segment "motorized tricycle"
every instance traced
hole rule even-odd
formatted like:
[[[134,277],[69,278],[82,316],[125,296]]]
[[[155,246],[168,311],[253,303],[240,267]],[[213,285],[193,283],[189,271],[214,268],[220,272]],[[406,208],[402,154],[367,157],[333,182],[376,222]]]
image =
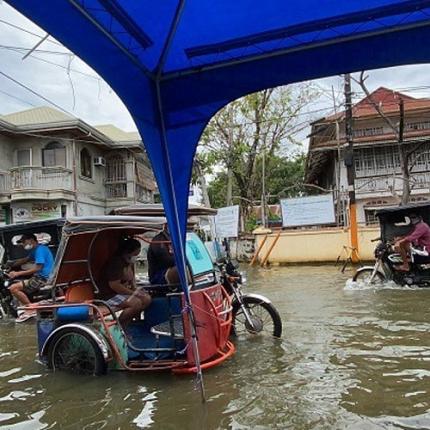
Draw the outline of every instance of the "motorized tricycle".
[[[64,297],[49,304],[35,304],[30,307],[37,311],[37,328],[40,359],[51,369],[71,371],[77,373],[101,375],[109,369],[121,369],[131,371],[170,370],[175,373],[195,373],[198,359],[201,369],[206,369],[221,363],[234,354],[235,348],[230,339],[234,306],[237,314],[241,306],[233,305],[233,298],[219,281],[216,269],[205,246],[196,233],[189,231],[186,238],[186,249],[187,263],[190,274],[189,293],[192,301],[187,302],[184,292],[176,285],[153,285],[144,280],[138,280],[137,285],[147,291],[152,297],[152,303],[139,318],[129,324],[126,332],[119,322],[117,313],[98,295],[102,269],[116,251],[117,245],[122,238],[131,236],[147,243],[166,222],[164,218],[141,216],[107,216],[70,219],[65,223],[51,281],[53,289],[64,291]],[[257,322],[264,324],[256,315],[248,327],[250,332],[259,333]],[[192,347],[193,337],[198,339],[197,351]],[[249,315],[256,314],[251,307]],[[259,300],[262,305],[266,300]]]
[[[47,220],[21,223],[8,225],[0,227],[0,244],[2,248],[2,253],[0,261],[0,319],[4,319],[8,317],[15,318],[17,315],[18,304],[8,290],[12,282],[8,275],[12,262],[21,258],[25,257],[27,253],[20,244],[19,240],[23,234],[35,234],[39,242],[47,244],[55,257],[61,237],[61,232],[65,219],[51,219]],[[38,302],[42,300],[50,299],[53,291],[48,286],[28,298],[33,302]]]
[[[229,339],[232,319],[232,307],[230,297],[216,278],[214,267],[205,247],[194,232],[189,233],[186,242],[188,266],[192,276],[189,288],[192,307],[187,302],[184,293],[174,285],[152,285],[144,281],[138,282],[138,287],[143,288],[152,295],[152,303],[140,318],[129,325],[126,333],[119,323],[117,313],[98,295],[102,269],[116,251],[118,242],[125,237],[133,237],[144,241],[161,228],[166,221],[157,217],[108,216],[70,219],[65,223],[52,277],[52,288],[64,290],[64,298],[51,304],[36,304],[31,307],[37,311],[37,327],[40,359],[52,369],[99,375],[110,369],[123,369],[131,371],[160,370],[169,369],[177,373],[194,372],[196,364],[196,352],[191,346],[193,335],[198,337],[198,354],[203,370],[222,362],[234,353],[235,348]]]
[[[430,287],[430,259],[429,250],[421,249],[411,244],[411,250],[409,256],[409,272],[397,270],[402,263],[402,257],[395,251],[394,247],[395,239],[409,234],[413,228],[410,218],[410,214],[416,214],[422,217],[423,221],[430,225],[430,204],[412,204],[399,207],[380,210],[377,214],[380,222],[381,236],[373,241],[378,241],[375,251],[375,262],[374,266],[365,266],[357,270],[352,280],[377,285],[388,281],[392,281],[401,286],[405,286],[415,285],[421,287]]]

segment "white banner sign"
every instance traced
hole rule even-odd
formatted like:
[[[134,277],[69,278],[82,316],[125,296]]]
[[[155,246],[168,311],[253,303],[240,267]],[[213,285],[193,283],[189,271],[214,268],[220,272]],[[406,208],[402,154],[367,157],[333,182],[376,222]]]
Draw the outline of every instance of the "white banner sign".
[[[215,217],[215,222],[216,234],[218,238],[238,237],[239,213],[239,206],[237,205],[235,206],[226,207],[218,209],[218,213]]]
[[[323,195],[297,198],[281,199],[281,205],[283,224],[284,227],[290,227],[327,224],[335,223],[335,216],[333,196],[332,194],[327,194]]]

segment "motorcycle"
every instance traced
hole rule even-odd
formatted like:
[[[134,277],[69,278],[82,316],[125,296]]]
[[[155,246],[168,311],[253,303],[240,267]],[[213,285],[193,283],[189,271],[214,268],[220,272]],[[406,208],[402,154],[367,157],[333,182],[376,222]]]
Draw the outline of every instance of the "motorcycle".
[[[18,315],[18,309],[20,304],[13,296],[10,292],[9,288],[12,284],[12,283],[23,279],[10,279],[7,272],[11,269],[7,266],[2,266],[0,269],[0,319],[12,318],[16,318]],[[44,300],[52,299],[52,290],[50,286],[42,288],[36,293],[28,297],[32,303],[40,302]]]
[[[11,284],[11,280],[7,275],[7,271],[3,266],[0,270],[0,319],[5,319],[8,317],[17,318],[17,304],[9,290]]]
[[[282,334],[282,321],[278,312],[269,299],[259,294],[249,293],[244,293],[243,290],[246,280],[232,261],[228,241],[223,241],[226,256],[217,262],[220,273],[220,282],[232,299],[233,315],[232,334],[238,336],[244,334],[249,334],[253,335],[264,334],[279,338]]]
[[[358,269],[352,280],[362,282],[369,284],[378,285],[388,281],[392,281],[401,286],[406,285],[416,285],[419,287],[430,287],[430,256],[424,251],[411,247],[410,260],[410,270],[407,272],[397,270],[397,267],[403,263],[401,256],[394,250],[392,241],[380,241],[376,247],[374,254],[376,259],[374,266],[366,266]],[[381,238],[373,239],[372,242],[381,240]]]

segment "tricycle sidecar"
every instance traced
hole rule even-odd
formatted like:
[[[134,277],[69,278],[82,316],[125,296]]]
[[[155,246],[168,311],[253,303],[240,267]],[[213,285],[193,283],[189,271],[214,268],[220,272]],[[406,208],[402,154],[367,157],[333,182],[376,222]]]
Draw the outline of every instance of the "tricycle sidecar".
[[[144,281],[137,283],[152,295],[152,302],[140,318],[129,325],[126,333],[118,321],[117,313],[98,295],[102,269],[116,250],[119,240],[124,237],[133,237],[144,241],[165,224],[165,218],[157,217],[108,216],[70,219],[64,224],[62,240],[57,255],[52,281],[53,287],[64,291],[64,301],[47,305],[36,305],[39,352],[40,357],[51,369],[59,369],[88,374],[101,374],[110,368],[134,371],[170,369],[179,373],[194,372],[195,356],[191,343],[194,326],[198,340],[198,350],[203,369],[216,365],[232,355],[235,349],[228,339],[231,327],[232,309],[230,297],[217,281],[209,254],[197,235],[188,232],[186,245],[188,264],[191,274],[190,292],[192,305],[189,307],[179,286],[171,285],[152,285]]]

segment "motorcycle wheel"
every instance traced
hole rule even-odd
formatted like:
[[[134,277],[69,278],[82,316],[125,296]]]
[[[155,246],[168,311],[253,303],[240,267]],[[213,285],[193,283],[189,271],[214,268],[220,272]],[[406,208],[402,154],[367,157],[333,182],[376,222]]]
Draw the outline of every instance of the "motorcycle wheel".
[[[256,336],[259,335],[264,335],[274,337],[281,337],[282,331],[282,322],[279,314],[275,307],[271,303],[267,303],[255,297],[242,296],[243,302],[247,309],[253,321],[254,328],[252,328],[246,318],[242,309],[236,301],[233,305],[233,321],[232,325],[234,334],[238,336],[240,335],[247,334]]]
[[[373,285],[378,286],[382,285],[385,281],[386,280],[383,274],[379,272],[376,272],[371,282],[370,281],[371,276],[372,276],[373,271],[374,270],[369,268],[355,273],[353,280],[355,282],[361,282],[365,284],[366,285]]]
[[[47,354],[48,358],[48,367],[55,371],[59,370],[74,374],[87,375],[94,375],[99,376],[105,374],[107,369],[106,363],[99,347],[91,336],[87,333],[77,328],[68,327],[56,334],[50,343]]]
[[[0,312],[0,318],[2,317],[2,313],[4,312],[7,316],[13,318],[17,318],[18,314],[17,311],[9,297],[1,297],[0,300],[0,305],[3,311],[3,312]]]

